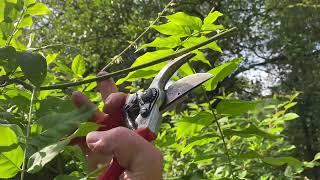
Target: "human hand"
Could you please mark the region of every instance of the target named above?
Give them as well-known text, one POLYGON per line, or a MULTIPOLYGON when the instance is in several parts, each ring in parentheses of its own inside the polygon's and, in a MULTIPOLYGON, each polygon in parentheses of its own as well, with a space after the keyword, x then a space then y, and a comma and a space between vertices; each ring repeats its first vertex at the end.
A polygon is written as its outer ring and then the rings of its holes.
MULTIPOLYGON (((151 143, 147 141, 133 131, 124 127, 118 127, 124 125, 123 116, 123 107, 126 101, 127 95, 118 91, 112 78, 98 83, 98 87, 105 104, 103 112, 96 111, 90 120, 104 126, 100 128, 98 132, 92 132, 87 135, 86 142, 83 138, 77 140, 76 144, 78 144, 86 155, 89 171, 96 169, 98 164, 108 164, 113 156, 119 161, 118 162, 125 170, 120 179, 162 179, 162 157, 160 151, 154 147, 151 143)), ((86 96, 76 91, 72 96, 72 100, 77 107, 86 106, 95 106, 86 96)))

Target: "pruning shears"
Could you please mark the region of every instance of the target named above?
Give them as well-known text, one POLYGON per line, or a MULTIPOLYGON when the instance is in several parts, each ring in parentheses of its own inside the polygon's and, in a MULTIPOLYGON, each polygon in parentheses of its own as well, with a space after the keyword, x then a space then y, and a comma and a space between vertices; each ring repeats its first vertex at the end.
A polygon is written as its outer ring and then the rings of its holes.
MULTIPOLYGON (((184 77, 167 87, 167 83, 174 74, 180 67, 195 55, 191 53, 187 53, 171 61, 158 73, 150 85, 148 89, 142 92, 138 92, 134 94, 130 94, 128 97, 123 111, 125 115, 125 119, 126 127, 133 130, 145 139, 150 142, 156 139, 162 121, 162 117, 161 113, 165 111, 184 97, 192 90, 211 78, 213 75, 206 73, 198 73, 184 77)), ((118 180, 124 170, 114 157, 107 171, 100 178, 100 180, 118 180)))

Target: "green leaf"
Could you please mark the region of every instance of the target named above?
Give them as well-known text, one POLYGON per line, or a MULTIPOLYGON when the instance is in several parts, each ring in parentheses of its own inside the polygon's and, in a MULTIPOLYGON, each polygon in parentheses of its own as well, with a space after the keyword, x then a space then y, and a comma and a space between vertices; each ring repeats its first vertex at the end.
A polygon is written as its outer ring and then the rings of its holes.
POLYGON ((175 125, 176 131, 176 135, 177 139, 179 139, 183 137, 188 137, 193 136, 200 132, 203 128, 210 124, 213 120, 213 116, 211 113, 207 112, 201 112, 193 116, 189 116, 189 117, 184 116, 180 119, 178 121, 175 125))
MULTIPOLYGON (((115 83, 118 85, 122 84, 123 82, 128 81, 130 82, 138 80, 142 78, 144 79, 148 79, 153 77, 166 65, 166 61, 162 63, 158 64, 142 69, 132 72, 131 72, 125 77, 120 79, 115 83)), ((151 52, 148 52, 136 59, 132 66, 133 67, 149 62, 158 58, 160 58, 168 55, 173 53, 174 51, 171 49, 168 49, 164 50, 159 50, 151 52)))
POLYGON ((202 52, 198 50, 195 50, 191 52, 196 54, 197 55, 190 60, 195 61, 200 61, 206 64, 211 65, 209 61, 207 59, 203 53, 204 52, 202 52))
POLYGON ((262 158, 262 162, 263 161, 268 164, 275 166, 281 166, 285 164, 287 164, 294 167, 302 167, 303 165, 303 163, 297 159, 293 157, 289 156, 287 157, 280 157, 276 158, 272 157, 266 157, 262 158))
POLYGON ((223 25, 208 24, 204 24, 206 25, 203 25, 201 29, 203 33, 203 34, 207 34, 213 31, 220 30, 221 30, 225 29, 223 25))
POLYGON ((59 54, 60 53, 55 53, 51 54, 48 54, 46 57, 47 65, 48 65, 54 61, 59 54))
POLYGON ((282 120, 287 121, 293 120, 297 118, 300 118, 298 117, 300 116, 295 113, 288 113, 281 117, 282 120))
POLYGON ((4 18, 5 14, 4 16, 5 10, 5 1, 3 0, 1 1, 0 2, 0 24, 4 19, 4 18))
POLYGON ((35 54, 30 52, 18 52, 17 55, 17 62, 18 64, 21 68, 26 78, 36 86, 40 86, 45 79, 47 74, 47 65, 46 60, 43 56, 39 54, 35 54))
POLYGON ((84 107, 82 108, 73 110, 73 111, 66 113, 52 113, 43 117, 42 117, 36 122, 42 126, 43 130, 40 134, 36 136, 31 139, 31 144, 35 145, 39 147, 43 147, 47 145, 58 141, 64 137, 75 131, 80 125, 80 123, 87 121, 89 117, 91 117, 95 110, 95 109, 84 107))
POLYGON ((208 73, 210 73, 214 75, 214 77, 209 80, 205 83, 204 84, 206 88, 207 91, 211 91, 215 89, 218 83, 219 82, 228 76, 234 71, 235 71, 242 60, 243 59, 237 58, 229 62, 223 64, 219 66, 212 69, 213 70, 208 71, 208 73))
POLYGON ((181 26, 172 22, 168 22, 168 23, 160 25, 156 25, 152 26, 154 29, 163 34, 168 35, 173 35, 179 37, 185 37, 191 35, 192 32, 191 31, 187 26, 181 26))
POLYGON ((32 4, 36 3, 36 0, 23 0, 24 2, 24 6, 27 7, 32 4))
POLYGON ((271 134, 270 134, 260 129, 254 125, 250 124, 250 126, 246 128, 241 130, 237 130, 227 129, 223 130, 223 134, 226 136, 237 136, 245 138, 254 136, 258 136, 269 139, 274 139, 278 136, 271 134))
POLYGON ((192 69, 188 63, 183 64, 181 67, 180 67, 178 71, 180 75, 183 75, 181 76, 185 77, 194 73, 192 69))
POLYGON ((77 55, 73 60, 71 69, 72 69, 73 72, 77 75, 82 76, 86 70, 85 68, 85 64, 84 60, 81 55, 77 55))
POLYGON ((163 38, 158 37, 153 41, 150 43, 145 44, 141 46, 138 50, 148 47, 152 47, 165 48, 174 48, 178 46, 181 42, 180 38, 176 36, 171 36, 163 38))
MULTIPOLYGON (((164 57, 173 53, 174 51, 171 49, 166 49, 164 50, 159 50, 151 52, 148 52, 137 58, 134 63, 133 63, 131 67, 134 67, 148 62, 152 62, 151 61, 159 58, 164 57)), ((151 69, 156 70, 153 68, 152 68, 153 66, 149 67, 144 69, 147 70, 151 69)), ((157 70, 159 70, 159 69, 155 69, 157 70)))
POLYGON ((39 171, 49 162, 59 154, 65 147, 65 146, 69 144, 70 140, 71 139, 65 139, 67 140, 60 141, 56 143, 50 145, 33 154, 29 159, 28 161, 27 170, 28 173, 35 173, 39 171))
MULTIPOLYGON (((199 37, 191 37, 185 40, 182 45, 187 48, 203 42, 207 40, 208 38, 204 37, 206 36, 203 36, 199 37)), ((218 52, 223 53, 222 49, 218 46, 216 42, 213 42, 209 44, 198 49, 204 49, 208 48, 218 52)))
POLYGON ((17 0, 5 0, 8 2, 6 3, 11 3, 16 4, 17 2, 17 0))
POLYGON ((73 110, 74 110, 74 108, 73 104, 70 99, 63 99, 56 97, 50 96, 38 102, 41 104, 36 113, 38 118, 55 112, 58 113, 67 113, 73 110))
POLYGON ((186 26, 193 30, 200 30, 202 25, 202 20, 200 18, 193 16, 191 16, 183 12, 178 12, 174 14, 166 16, 166 18, 170 20, 170 21, 174 23, 182 26, 186 26))
POLYGON ((181 152, 181 155, 183 155, 189 152, 196 146, 201 146, 206 145, 212 142, 216 141, 219 136, 217 135, 209 135, 207 136, 199 137, 199 139, 194 141, 190 143, 185 147, 183 149, 181 152))
POLYGON ((5 46, 7 47, 0 48, 0 66, 3 66, 4 69, 7 73, 11 71, 16 69, 18 65, 17 66, 16 59, 16 55, 17 53, 14 47, 10 46, 5 46))
POLYGON ((314 160, 312 161, 315 161, 320 160, 320 152, 318 153, 314 156, 314 160))
POLYGON ((100 127, 102 127, 102 125, 91 122, 84 122, 86 123, 81 123, 79 128, 78 129, 75 134, 76 134, 75 137, 80 137, 85 136, 90 132, 95 131, 100 127))
MULTIPOLYGON (((218 11, 213 11, 215 12, 210 13, 204 20, 203 24, 201 28, 202 31, 211 31, 222 29, 223 29, 225 28, 221 25, 217 25, 213 24, 218 18, 219 17, 223 15, 223 14, 218 11)), ((206 32, 208 33, 210 32, 206 32)))
POLYGON ((297 102, 292 102, 287 104, 283 107, 287 110, 288 109, 289 109, 297 104, 297 102))
POLYGON ((41 3, 36 3, 30 6, 28 6, 26 13, 26 14, 30 14, 31 16, 38 15, 43 15, 50 14, 51 12, 47 6, 45 4, 41 3))
POLYGON ((143 79, 149 79, 155 77, 159 70, 165 66, 165 64, 161 64, 163 63, 156 65, 152 68, 160 69, 158 70, 146 70, 142 69, 132 72, 131 72, 124 78, 119 79, 116 83, 116 85, 119 85, 127 81, 128 82, 132 82, 143 79))
POLYGON ((217 106, 217 111, 219 114, 235 116, 241 115, 247 112, 255 109, 259 103, 260 102, 254 101, 246 101, 230 99, 223 99, 217 106))
POLYGON ((205 25, 209 24, 213 24, 220 16, 223 16, 223 14, 218 11, 214 11, 214 12, 208 14, 208 16, 204 19, 203 24, 205 25))
POLYGON ((0 153, 0 165, 1 163, 0 170, 0 178, 5 178, 5 179, 14 177, 20 170, 20 166, 22 165, 23 159, 24 154, 22 148, 18 145, 18 140, 16 135, 14 131, 10 128, 6 126, 0 126, 0 130, 2 138, 0 138, 0 147, 2 147, 0 153), (7 147, 7 151, 4 151, 3 147, 7 147))
POLYGON ((252 159, 260 158, 260 156, 257 152, 253 151, 249 151, 249 152, 241 154, 236 155, 235 158, 243 160, 252 159))
POLYGON ((30 27, 31 27, 33 23, 32 16, 31 17, 28 13, 27 15, 24 15, 22 19, 18 25, 17 28, 30 27))

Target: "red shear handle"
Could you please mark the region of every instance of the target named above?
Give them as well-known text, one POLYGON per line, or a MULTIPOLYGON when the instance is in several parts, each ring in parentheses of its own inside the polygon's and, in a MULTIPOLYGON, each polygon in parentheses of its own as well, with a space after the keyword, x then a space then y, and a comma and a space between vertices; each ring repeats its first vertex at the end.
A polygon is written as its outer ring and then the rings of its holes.
MULTIPOLYGON (((120 165, 116 159, 114 158, 113 158, 108 169, 105 174, 101 175, 99 179, 100 180, 119 180, 120 175, 124 172, 125 169, 122 167, 120 165)), ((150 142, 156 139, 156 135, 153 133, 147 128, 141 128, 134 131, 145 139, 150 142)))

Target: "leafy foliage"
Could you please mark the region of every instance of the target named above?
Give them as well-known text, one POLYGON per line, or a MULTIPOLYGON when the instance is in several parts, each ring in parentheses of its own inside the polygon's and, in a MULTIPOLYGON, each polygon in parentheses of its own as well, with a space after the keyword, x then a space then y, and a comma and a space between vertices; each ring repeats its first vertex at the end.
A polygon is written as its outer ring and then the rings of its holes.
POLYGON ((10 127, 6 126, 0 126, 0 130, 4 138, 1 138, 0 143, 0 165, 1 163, 0 173, 2 178, 10 178, 15 176, 20 170, 20 166, 22 165, 23 159, 23 151, 21 147, 18 142, 17 136, 13 130, 10 127))

